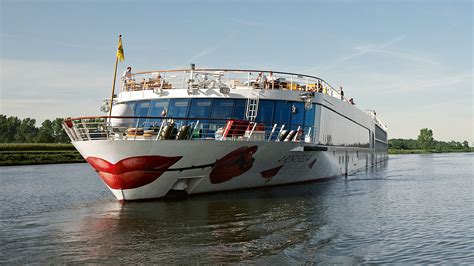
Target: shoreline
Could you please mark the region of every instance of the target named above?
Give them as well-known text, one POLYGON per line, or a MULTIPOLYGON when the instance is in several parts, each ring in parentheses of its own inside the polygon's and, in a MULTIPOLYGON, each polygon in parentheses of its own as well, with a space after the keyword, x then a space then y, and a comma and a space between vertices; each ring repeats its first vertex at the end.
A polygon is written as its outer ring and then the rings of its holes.
MULTIPOLYGON (((47 144, 35 143, 31 144, 25 143, 26 144, 19 143, 0 144, 0 167, 5 166, 16 166, 35 165, 56 164, 79 163, 86 163, 86 162, 72 144, 47 144)), ((410 149, 403 150, 399 149, 388 149, 388 155, 425 154, 456 153, 465 153, 474 152, 474 148, 470 147, 469 150, 454 150, 442 151, 432 150, 410 149)))
POLYGON ((388 152, 389 155, 408 154, 432 154, 451 153, 465 153, 474 152, 474 148, 472 147, 471 147, 467 150, 463 149, 457 150, 446 150, 442 151, 432 150, 412 149, 389 149, 388 152))
POLYGON ((85 161, 80 154, 74 147, 72 144, 64 144, 54 143, 50 144, 36 143, 6 143, 4 144, 0 144, 0 166, 11 166, 32 165, 53 164, 76 163, 84 163, 85 161))

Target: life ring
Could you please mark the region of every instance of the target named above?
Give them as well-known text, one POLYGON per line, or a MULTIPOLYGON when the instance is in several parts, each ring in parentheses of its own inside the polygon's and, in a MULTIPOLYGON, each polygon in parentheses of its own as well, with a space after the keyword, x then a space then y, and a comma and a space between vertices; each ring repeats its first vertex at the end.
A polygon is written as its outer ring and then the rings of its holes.
POLYGON ((146 134, 153 135, 157 133, 157 132, 154 131, 156 130, 145 130, 143 131, 144 135, 146 134))
POLYGON ((143 128, 129 128, 128 130, 127 128, 127 133, 130 134, 141 134, 139 133, 143 134, 143 128))

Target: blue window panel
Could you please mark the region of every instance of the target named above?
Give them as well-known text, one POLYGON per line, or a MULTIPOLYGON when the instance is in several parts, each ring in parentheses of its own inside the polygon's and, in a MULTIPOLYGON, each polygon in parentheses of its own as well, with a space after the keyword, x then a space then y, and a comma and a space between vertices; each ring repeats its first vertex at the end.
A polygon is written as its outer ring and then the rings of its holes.
POLYGON ((210 137, 211 133, 209 129, 209 120, 205 120, 210 117, 212 103, 212 99, 192 99, 191 101, 189 114, 188 117, 191 118, 197 118, 187 121, 195 130, 199 130, 201 137, 205 138, 210 137), (194 127, 199 120, 198 127, 194 127))
POLYGON ((314 125, 315 113, 316 109, 316 105, 314 104, 312 104, 312 108, 307 110, 305 110, 305 114, 304 123, 306 126, 312 126, 314 125))
MULTIPOLYGON (((166 114, 164 115, 163 111, 167 111, 169 103, 169 99, 158 99, 156 100, 151 100, 151 104, 149 113, 149 117, 158 117, 165 116, 166 114)), ((152 127, 158 127, 162 124, 162 119, 158 118, 150 118, 146 120, 146 124, 149 124, 151 128, 152 127)))
POLYGON ((136 103, 138 102, 134 101, 128 101, 130 102, 126 102, 126 105, 130 108, 131 108, 133 114, 135 115, 135 111, 136 103))
POLYGON ((305 110, 305 114, 304 123, 305 127, 304 128, 304 135, 309 137, 304 139, 309 141, 312 142, 316 142, 316 129, 314 126, 315 113, 316 109, 316 105, 312 103, 312 108, 308 110, 305 110))
POLYGON ((188 118, 209 118, 210 113, 211 109, 211 99, 192 99, 191 102, 189 114, 188 118))
POLYGON ((233 111, 232 118, 240 120, 244 120, 245 118, 246 104, 246 100, 240 99, 235 99, 234 102, 234 107, 233 111))
POLYGON ((275 112, 274 123, 278 124, 278 126, 285 125, 285 127, 289 127, 290 124, 291 112, 292 103, 287 101, 276 101, 275 108, 275 112))
POLYGON ((304 123, 304 118, 305 112, 304 103, 302 102, 292 102, 291 107, 291 124, 292 129, 297 129, 298 126, 302 126, 304 123))
POLYGON ((151 102, 151 106, 150 115, 148 116, 153 116, 158 117, 163 116, 163 111, 168 110, 169 100, 170 99, 159 99, 157 100, 152 100, 151 102))
POLYGON ((148 116, 148 114, 150 107, 150 101, 141 101, 137 102, 137 105, 135 109, 135 116, 146 117, 148 116))
POLYGON ((220 119, 228 119, 232 118, 232 114, 233 108, 234 103, 232 99, 214 99, 212 106, 211 117, 211 118, 220 119))
POLYGON ((273 119, 274 105, 274 101, 268 100, 260 100, 259 103, 257 116, 256 121, 260 123, 264 123, 269 125, 271 124, 273 119))
POLYGON ((186 118, 189 104, 189 99, 171 99, 170 101, 169 108, 167 116, 172 117, 182 118, 186 118))
POLYGON ((141 117, 143 118, 139 118, 137 122, 138 127, 143 127, 149 125, 146 122, 147 119, 142 117, 147 117, 150 107, 150 102, 149 100, 147 101, 138 101, 135 108, 135 116, 141 117))

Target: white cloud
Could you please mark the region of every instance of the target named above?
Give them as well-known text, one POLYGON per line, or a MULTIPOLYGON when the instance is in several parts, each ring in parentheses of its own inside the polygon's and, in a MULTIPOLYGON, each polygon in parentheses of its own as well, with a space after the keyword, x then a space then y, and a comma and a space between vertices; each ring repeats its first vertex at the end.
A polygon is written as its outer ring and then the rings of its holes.
POLYGON ((185 63, 192 63, 193 61, 205 56, 209 55, 213 53, 224 45, 227 41, 231 39, 233 35, 231 33, 224 38, 217 42, 217 44, 211 47, 203 49, 194 55, 187 59, 185 63))
POLYGON ((399 36, 383 43, 377 44, 372 43, 367 45, 354 47, 354 52, 350 54, 342 56, 339 58, 331 62, 324 62, 324 65, 320 65, 309 68, 302 72, 309 73, 315 72, 319 73, 323 73, 338 67, 344 63, 353 59, 361 57, 374 51, 382 51, 387 48, 405 39, 405 36, 399 36))

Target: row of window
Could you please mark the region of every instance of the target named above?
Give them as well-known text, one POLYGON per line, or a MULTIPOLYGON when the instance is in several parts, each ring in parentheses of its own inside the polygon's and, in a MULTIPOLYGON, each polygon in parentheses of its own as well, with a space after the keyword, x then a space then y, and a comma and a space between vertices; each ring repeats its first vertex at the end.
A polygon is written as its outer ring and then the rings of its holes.
POLYGON ((387 133, 383 130, 376 124, 375 127, 375 138, 384 142, 387 142, 387 133))
POLYGON ((388 148, 388 144, 378 141, 375 141, 375 149, 378 150, 387 150, 388 148))
POLYGON ((354 122, 323 106, 321 106, 321 122, 319 128, 320 132, 319 139, 320 144, 337 146, 360 147, 369 148, 370 138, 369 130, 354 122))
MULTIPOLYGON (((256 121, 270 127, 274 124, 283 125, 288 129, 295 129, 299 126, 303 126, 304 134, 311 132, 311 142, 317 142, 326 145, 362 147, 369 148, 370 137, 368 129, 348 119, 321 105, 321 122, 318 126, 319 133, 319 140, 312 138, 317 136, 315 130, 309 128, 314 126, 315 122, 316 105, 314 103, 311 109, 305 109, 304 103, 291 101, 279 100, 260 100, 258 104, 258 110, 256 121)), ((147 117, 156 117, 165 116, 179 118, 191 118, 191 121, 200 120, 200 123, 208 123, 207 119, 222 119, 224 124, 226 119, 245 119, 246 105, 248 101, 244 99, 200 98, 182 98, 178 99, 162 99, 133 101, 127 102, 134 112, 134 116, 147 117)), ((137 122, 140 126, 151 122, 144 119, 137 122)), ((211 127, 203 128, 212 133, 211 127)), ((152 123, 156 123, 161 120, 153 120, 152 123)))
MULTIPOLYGON (((134 111, 134 115, 142 117, 165 116, 179 118, 189 118, 204 119, 208 118, 215 119, 245 119, 246 105, 247 101, 244 99, 229 99, 183 98, 181 99, 162 99, 150 100, 132 101, 127 103, 134 111)), ((260 100, 258 106, 258 111, 256 119, 257 122, 270 126, 274 124, 283 125, 291 125, 291 130, 300 125, 304 125, 308 127, 314 125, 315 109, 315 104, 310 110, 305 110, 303 102, 293 102, 281 100, 260 100)))
POLYGON ((150 100, 132 101, 127 103, 134 111, 134 116, 147 117, 153 117, 166 116, 180 118, 206 118, 227 119, 231 118, 238 119, 244 119, 246 104, 246 100, 234 99, 194 99, 185 98, 181 99, 162 99, 150 100))

